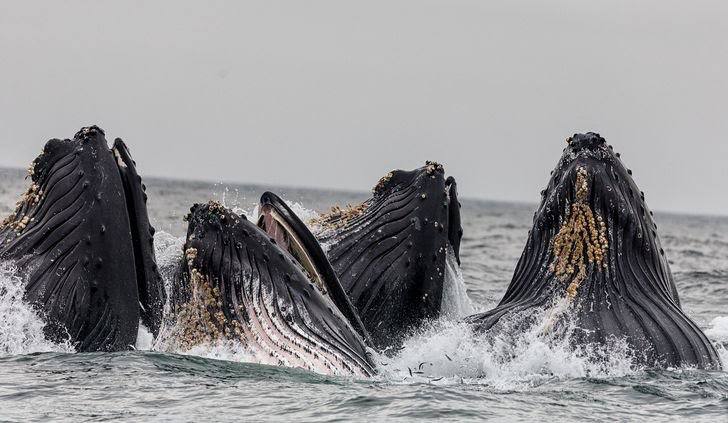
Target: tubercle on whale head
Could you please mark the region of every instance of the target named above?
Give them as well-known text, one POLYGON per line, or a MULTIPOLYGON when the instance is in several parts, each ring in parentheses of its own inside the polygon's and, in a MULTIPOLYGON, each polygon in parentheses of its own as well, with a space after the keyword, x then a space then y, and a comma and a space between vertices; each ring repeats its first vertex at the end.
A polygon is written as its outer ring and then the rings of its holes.
POLYGON ((43 185, 52 167, 61 157, 71 154, 78 154, 77 149, 81 147, 83 142, 96 142, 98 146, 105 145, 104 131, 95 125, 80 129, 75 135, 73 139, 66 139, 62 140, 57 138, 50 139, 45 145, 41 154, 32 161, 27 170, 27 177, 31 179, 31 184, 17 202, 15 211, 0 222, 0 229, 11 229, 19 236, 34 219, 26 213, 40 203, 44 193, 43 185))
POLYGON ((90 126, 81 128, 74 136, 73 139, 65 139, 51 138, 45 145, 42 152, 30 165, 28 169, 28 175, 34 182, 39 183, 44 179, 49 169, 58 157, 62 155, 73 154, 79 154, 72 151, 82 147, 84 143, 96 142, 99 147, 103 146, 107 148, 104 130, 94 124, 90 126))
POLYGON ((455 179, 451 177, 445 182, 443 166, 435 161, 426 161, 423 167, 411 171, 399 170, 393 170, 384 175, 372 189, 372 197, 364 202, 355 205, 349 204, 343 207, 339 205, 334 206, 327 212, 309 221, 310 225, 326 230, 337 230, 343 228, 362 215, 372 206, 404 190, 413 189, 420 191, 419 195, 421 200, 438 197, 443 192, 437 187, 444 186, 445 201, 449 200, 451 183, 455 179))
POLYGON ((421 183, 420 179, 424 177, 423 175, 432 177, 434 179, 436 175, 444 176, 444 167, 437 162, 428 160, 423 167, 413 171, 393 170, 389 172, 381 178, 372 190, 372 194, 376 198, 380 196, 386 195, 413 184, 421 183))

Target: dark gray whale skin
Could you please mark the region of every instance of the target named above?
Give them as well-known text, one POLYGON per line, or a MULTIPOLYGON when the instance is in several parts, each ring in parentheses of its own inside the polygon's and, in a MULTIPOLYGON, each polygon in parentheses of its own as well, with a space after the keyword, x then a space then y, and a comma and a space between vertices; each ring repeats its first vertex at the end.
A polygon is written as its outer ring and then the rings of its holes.
POLYGON ((121 139, 116 138, 112 151, 116 158, 125 194, 133 245, 135 253, 135 269, 137 273, 138 296, 141 307, 141 321, 156 336, 162 323, 163 309, 166 299, 164 284, 157 266, 154 245, 155 228, 151 226, 148 215, 146 187, 136 169, 136 163, 132 158, 128 148, 121 139))
POLYGON ((187 239, 184 247, 186 258, 181 267, 170 302, 172 312, 178 316, 198 314, 191 322, 196 328, 182 328, 183 345, 192 346, 201 340, 209 342, 219 339, 239 339, 254 353, 263 351, 264 358, 270 356, 273 364, 304 368, 325 373, 325 369, 364 376, 372 376, 376 372, 363 339, 356 332, 334 304, 321 293, 290 254, 278 246, 269 235, 242 215, 238 215, 216 202, 193 205, 187 219, 189 223, 187 239), (200 302, 200 292, 215 300, 200 302), (303 358, 312 353, 316 358, 303 358), (335 360, 324 359, 337 355, 335 360))
POLYGON ((25 297, 46 321, 45 334, 52 341, 70 341, 78 351, 114 351, 130 349, 135 342, 141 316, 153 332, 158 330, 165 293, 156 267, 152 242, 153 230, 147 216, 144 189, 126 148, 119 139, 114 149, 109 149, 102 130, 95 126, 80 129, 72 140, 51 139, 31 167, 32 186, 20 201, 16 211, 0 225, 0 259, 12 260, 26 278, 25 297), (149 294, 140 298, 140 289, 149 294))
POLYGON ((411 171, 396 170, 382 178, 373 191, 373 196, 362 204, 347 210, 337 210, 314 222, 315 233, 322 244, 328 245, 327 256, 378 349, 385 350, 398 347, 405 337, 427 320, 440 316, 446 270, 447 251, 451 248, 459 264, 459 249, 462 230, 455 178, 445 178, 443 166, 428 161, 425 166, 411 171))
POLYGON ((604 345, 615 339, 625 339, 635 354, 636 364, 657 368, 685 366, 712 369, 721 368, 720 359, 713 346, 696 324, 681 309, 677 290, 657 233, 657 227, 640 191, 619 157, 598 133, 575 134, 567 140, 568 144, 542 196, 542 202, 534 216, 533 226, 511 282, 499 305, 494 309, 467 319, 476 332, 497 331, 500 320, 534 308, 548 306, 556 299, 571 295, 572 299, 568 314, 577 328, 571 336, 574 343, 604 345), (570 217, 567 213, 576 203, 593 211, 597 228, 601 220, 605 226, 595 232, 596 244, 603 233, 603 265, 598 264, 598 259, 588 260, 586 254, 576 256, 575 263, 585 263, 584 279, 561 274, 557 277, 558 265, 555 259, 560 230, 570 217), (584 180, 581 195, 575 181, 584 180), (566 293, 573 282, 576 288, 570 295, 566 293))

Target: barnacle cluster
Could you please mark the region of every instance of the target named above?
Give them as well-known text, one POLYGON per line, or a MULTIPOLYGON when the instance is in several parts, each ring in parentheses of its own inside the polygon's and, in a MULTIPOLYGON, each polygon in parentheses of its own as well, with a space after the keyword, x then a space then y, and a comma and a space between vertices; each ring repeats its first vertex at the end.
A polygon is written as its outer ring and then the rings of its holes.
POLYGON ((394 171, 390 171, 379 180, 372 190, 373 193, 375 194, 381 191, 387 183, 393 177, 394 171))
POLYGON ((434 161, 426 161, 425 164, 426 170, 428 174, 432 174, 436 171, 444 171, 444 167, 440 164, 434 161))
POLYGON ((581 167, 577 169, 576 186, 576 199, 567 212, 567 215, 558 233, 553 240, 552 248, 554 260, 549 268, 559 280, 565 283, 570 282, 567 288, 567 294, 570 300, 574 298, 581 283, 586 279, 588 270, 592 266, 599 270, 607 266, 605 259, 608 251, 608 241, 606 235, 606 225, 603 219, 599 214, 595 214, 587 203, 588 189, 588 174, 585 168, 581 167))
POLYGON ((321 215, 310 220, 309 224, 313 226, 318 226, 327 230, 335 230, 345 226, 350 220, 363 214, 369 205, 367 201, 357 205, 352 205, 350 204, 345 207, 335 206, 327 213, 321 215))
MULTIPOLYGON (((223 304, 219 288, 213 286, 209 278, 193 267, 189 269, 189 288, 191 293, 189 301, 181 305, 177 313, 175 325, 171 336, 179 349, 188 350, 197 345, 210 343, 220 340, 230 339, 235 334, 239 339, 242 332, 242 328, 239 322, 234 319, 227 319, 223 311, 223 304)), ((197 249, 189 248, 184 252, 189 264, 196 258, 197 249)))
POLYGON ((5 229, 9 228, 18 233, 22 232, 32 220, 26 213, 40 202, 42 194, 39 184, 32 183, 28 190, 24 193, 16 204, 16 210, 10 215, 4 219, 0 225, 0 229, 5 229))
POLYGON ((219 202, 214 200, 210 200, 208 203, 208 208, 211 214, 212 213, 216 213, 221 216, 225 215, 226 210, 225 206, 224 206, 219 202))
MULTIPOLYGON (((217 218, 224 220, 225 218, 226 208, 219 202, 214 200, 210 200, 207 205, 207 214, 201 217, 205 219, 210 220, 217 218)), ((186 215, 182 218, 186 222, 191 222, 193 219, 193 212, 191 212, 186 215)))
POLYGON ((189 269, 194 267, 193 265, 194 261, 197 257, 198 250, 196 248, 190 247, 185 250, 185 257, 187 260, 189 269))

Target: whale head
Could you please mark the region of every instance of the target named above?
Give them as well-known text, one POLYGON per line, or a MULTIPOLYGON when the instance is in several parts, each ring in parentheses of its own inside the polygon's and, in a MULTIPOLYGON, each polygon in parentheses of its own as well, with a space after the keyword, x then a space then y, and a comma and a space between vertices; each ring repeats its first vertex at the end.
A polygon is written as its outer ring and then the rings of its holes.
POLYGON ((720 363, 715 350, 702 332, 681 310, 677 290, 658 233, 658 228, 641 192, 619 154, 598 134, 577 134, 567 139, 567 145, 542 195, 525 247, 506 293, 496 309, 468 319, 478 331, 492 331, 501 319, 529 309, 551 306, 558 298, 567 304, 568 310, 562 317, 572 322, 577 327, 571 336, 574 343, 605 345, 614 340, 626 339, 640 364, 651 366, 697 366, 707 368, 719 367, 720 363))
POLYGON ((449 259, 459 263, 459 254, 462 231, 456 181, 451 177, 446 178, 443 165, 428 161, 423 167, 411 171, 395 170, 382 177, 372 191, 372 197, 359 205, 342 209, 338 208, 312 222, 319 240, 328 247, 328 258, 377 346, 383 349, 396 345, 410 332, 427 320, 438 317, 441 310, 444 282, 449 259))
POLYGON ((364 341, 328 296, 325 290, 311 274, 317 272, 316 268, 308 269, 287 249, 280 247, 275 239, 248 220, 215 202, 194 205, 187 219, 189 223, 182 274, 174 290, 172 305, 176 319, 173 341, 183 350, 194 346, 228 340, 239 341, 260 363, 305 369, 323 374, 369 376, 375 372, 369 360, 364 341))

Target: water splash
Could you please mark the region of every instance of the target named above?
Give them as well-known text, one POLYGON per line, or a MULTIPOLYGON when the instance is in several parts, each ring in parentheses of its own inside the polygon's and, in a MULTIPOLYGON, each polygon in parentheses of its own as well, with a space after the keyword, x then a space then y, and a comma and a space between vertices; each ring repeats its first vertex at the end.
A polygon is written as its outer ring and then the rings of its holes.
MULTIPOLYGON (((441 318, 407 340, 399 354, 392 358, 375 354, 382 379, 388 381, 485 384, 502 389, 525 389, 556 378, 623 376, 635 371, 632 365, 632 355, 624 342, 616 342, 606 347, 591 346, 575 349, 567 336, 555 336, 551 332, 553 316, 563 314, 563 304, 556 303, 548 309, 530 312, 529 318, 541 322, 524 331, 521 325, 526 316, 519 316, 504 322, 500 335, 484 337, 474 334, 469 326, 456 321, 474 312, 474 307, 468 296, 463 278, 452 251, 448 251, 443 299, 443 313, 441 318)), ((154 343, 153 350, 177 353, 213 359, 256 363, 255 358, 237 341, 224 341, 201 345, 185 351, 172 350, 162 334, 154 343)), ((158 262, 168 288, 180 259, 184 239, 160 231, 155 238, 158 262)), ((314 213, 295 203, 288 203, 296 213, 314 213)), ((249 214, 257 217, 257 207, 249 214)))
POLYGON ((180 354, 201 357, 218 360, 232 361, 234 362, 257 363, 254 357, 248 353, 244 346, 240 342, 227 340, 225 341, 219 341, 209 344, 202 344, 194 347, 188 350, 180 351, 175 352, 180 354))
POLYGON ((575 347, 570 340, 574 327, 569 325, 562 331, 550 331, 549 317, 560 304, 556 303, 548 309, 536 310, 501 321, 498 330, 486 336, 475 334, 467 324, 448 321, 442 319, 406 341, 400 353, 394 358, 379 357, 383 378, 406 383, 471 384, 487 385, 500 390, 516 390, 532 388, 551 380, 590 377, 600 378, 625 376, 640 371, 633 364, 634 355, 623 340, 615 340, 607 346, 590 345, 575 347), (537 322, 524 330, 523 324, 527 319, 537 322))
POLYGON ((728 316, 720 316, 715 318, 711 321, 710 326, 705 332, 706 334, 711 340, 719 342, 728 342, 728 316))
POLYGON ((450 320, 456 320, 474 314, 475 309, 468 295, 464 280, 453 249, 449 245, 446 255, 446 264, 444 284, 443 288, 442 315, 450 320))
POLYGON ((8 355, 27 354, 39 352, 73 352, 73 347, 68 343, 54 343, 46 339, 43 332, 45 323, 33 308, 23 299, 25 283, 15 267, 10 262, 0 262, 0 355, 8 355))
POLYGON ((711 321, 710 326, 705 332, 707 337, 716 344, 716 348, 720 357, 722 363, 724 367, 724 371, 728 372, 728 316, 720 316, 715 318, 711 321))
POLYGON ((137 337, 135 344, 134 349, 141 351, 148 351, 152 349, 154 344, 154 336, 149 329, 140 322, 137 337))
MULTIPOLYGON (((248 219, 253 220, 257 219, 259 211, 259 203, 256 202, 246 207, 241 201, 236 191, 235 199, 231 200, 224 194, 221 196, 220 203, 237 214, 246 216, 248 219)), ((314 210, 309 209, 302 204, 298 202, 282 199, 286 204, 303 222, 307 222, 319 216, 319 213, 314 210)))

